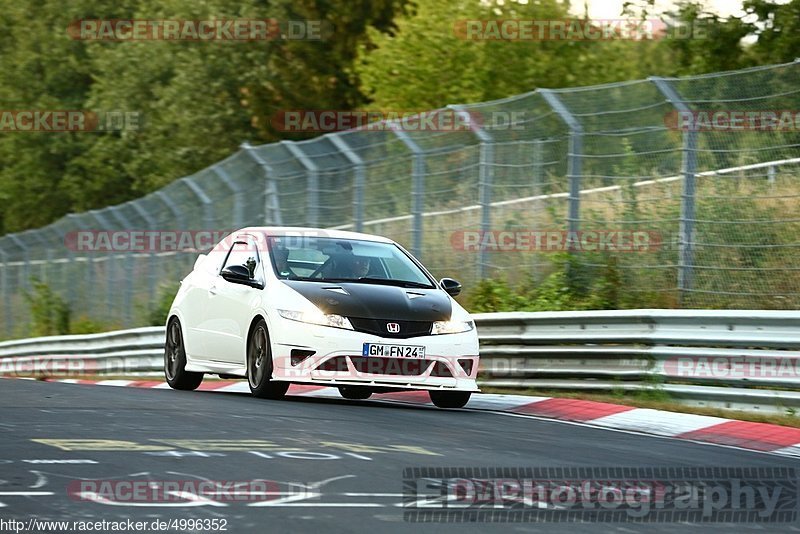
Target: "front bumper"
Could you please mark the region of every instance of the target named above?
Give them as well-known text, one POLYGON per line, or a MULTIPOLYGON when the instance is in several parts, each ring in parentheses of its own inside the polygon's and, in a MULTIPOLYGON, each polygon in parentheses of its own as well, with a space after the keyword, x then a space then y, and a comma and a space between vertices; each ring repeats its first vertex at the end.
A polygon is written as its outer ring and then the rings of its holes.
POLYGON ((431 335, 399 339, 382 337, 360 332, 297 322, 281 318, 271 329, 274 369, 273 380, 334 386, 352 385, 369 386, 376 388, 429 390, 479 391, 475 380, 478 370, 478 339, 476 330, 457 334, 431 335), (378 343, 396 345, 420 345, 425 347, 425 359, 367 357, 362 355, 363 343, 378 343), (299 362, 292 363, 292 351, 314 352, 299 362))

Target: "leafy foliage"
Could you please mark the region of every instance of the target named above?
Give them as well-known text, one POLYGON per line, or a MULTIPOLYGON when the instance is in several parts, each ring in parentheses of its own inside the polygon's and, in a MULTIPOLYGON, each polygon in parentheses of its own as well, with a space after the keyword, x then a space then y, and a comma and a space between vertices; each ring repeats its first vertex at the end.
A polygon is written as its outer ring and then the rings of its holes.
POLYGON ((162 285, 159 290, 155 300, 150 308, 145 311, 145 324, 152 326, 161 326, 166 324, 167 317, 173 301, 177 292, 178 287, 174 285, 162 285))
POLYGON ((611 309, 621 308, 621 275, 616 266, 615 258, 610 258, 605 266, 601 269, 584 266, 565 253, 554 257, 554 271, 547 276, 537 285, 529 276, 516 286, 511 286, 504 278, 485 279, 480 281, 467 297, 467 307, 472 313, 513 311, 553 311, 611 309))
POLYGON ((30 307, 32 317, 30 331, 31 336, 44 336, 66 334, 70 332, 70 310, 66 301, 56 293, 44 282, 34 279, 32 283, 32 291, 24 294, 25 299, 30 307))

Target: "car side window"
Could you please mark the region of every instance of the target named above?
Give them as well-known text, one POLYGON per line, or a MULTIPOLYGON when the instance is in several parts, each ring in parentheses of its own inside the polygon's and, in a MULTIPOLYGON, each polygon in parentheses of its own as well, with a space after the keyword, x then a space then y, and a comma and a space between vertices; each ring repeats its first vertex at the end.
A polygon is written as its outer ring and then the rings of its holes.
POLYGON ((245 266, 249 271, 252 278, 262 283, 264 282, 260 264, 260 260, 257 248, 254 242, 238 241, 233 244, 223 265, 222 269, 235 265, 245 266))

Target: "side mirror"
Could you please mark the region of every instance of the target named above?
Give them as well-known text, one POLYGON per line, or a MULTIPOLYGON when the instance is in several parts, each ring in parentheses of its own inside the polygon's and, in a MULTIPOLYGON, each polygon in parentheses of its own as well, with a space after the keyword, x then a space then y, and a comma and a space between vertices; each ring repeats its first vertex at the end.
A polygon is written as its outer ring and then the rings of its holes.
POLYGON ((451 278, 442 278, 440 281, 441 288, 451 296, 455 297, 461 293, 462 287, 461 283, 451 278))
POLYGON ((206 254, 199 254, 194 264, 193 270, 197 270, 206 258, 206 254))
POLYGON ((261 289, 263 286, 258 282, 250 277, 250 273, 247 267, 240 265, 232 265, 222 270, 220 274, 222 278, 230 282, 249 286, 261 289))

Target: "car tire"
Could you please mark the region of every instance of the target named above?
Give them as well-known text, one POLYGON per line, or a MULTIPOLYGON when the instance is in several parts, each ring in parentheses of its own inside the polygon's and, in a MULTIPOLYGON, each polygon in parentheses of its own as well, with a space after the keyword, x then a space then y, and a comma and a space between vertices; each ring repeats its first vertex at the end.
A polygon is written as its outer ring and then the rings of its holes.
POLYGON ((431 390, 429 393, 430 398, 434 405, 440 408, 462 408, 467 404, 471 396, 471 392, 453 391, 437 391, 431 390))
POLYGON ((365 400, 370 398, 372 394, 371 390, 365 387, 361 386, 340 386, 338 389, 341 396, 346 399, 353 400, 365 400))
POLYGON ((248 382, 252 396, 276 400, 282 398, 288 390, 290 384, 286 382, 280 382, 272 380, 273 365, 270 341, 266 323, 262 318, 253 328, 248 339, 247 350, 247 374, 248 382))
POLYGON ((173 317, 169 322, 167 326, 165 345, 164 362, 164 371, 166 380, 171 388, 179 390, 195 390, 202 382, 204 375, 203 373, 189 372, 185 370, 186 360, 186 354, 180 322, 177 317, 173 317))

